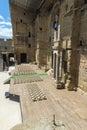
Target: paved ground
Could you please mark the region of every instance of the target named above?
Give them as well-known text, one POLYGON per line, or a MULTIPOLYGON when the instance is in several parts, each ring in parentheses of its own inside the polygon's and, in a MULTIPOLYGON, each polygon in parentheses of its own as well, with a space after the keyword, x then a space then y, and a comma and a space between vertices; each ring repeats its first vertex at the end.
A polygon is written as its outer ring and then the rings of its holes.
POLYGON ((9 76, 7 72, 0 72, 0 130, 9 130, 10 129, 17 124, 21 123, 21 117, 20 108, 20 104, 18 103, 5 98, 4 94, 5 94, 6 91, 9 91, 9 84, 4 85, 3 83, 4 79, 5 81, 9 76))
MULTIPOLYGON (((47 122, 53 122, 53 116, 54 114, 56 118, 56 124, 57 124, 58 121, 62 122, 60 127, 64 126, 66 128, 59 128, 59 126, 55 124, 55 130, 82 130, 87 130, 87 97, 84 93, 76 91, 68 91, 65 89, 60 90, 56 88, 54 81, 50 76, 41 76, 39 77, 43 80, 42 81, 38 81, 36 76, 33 81, 33 82, 28 83, 24 82, 19 82, 19 79, 17 79, 17 84, 11 84, 10 91, 11 93, 16 95, 20 95, 21 109, 22 110, 23 126, 27 121, 27 123, 24 128, 24 126, 21 127, 19 126, 11 130, 29 130, 29 127, 30 129, 31 130, 54 130, 53 128, 51 129, 50 129, 49 125, 43 127, 43 128, 39 126, 38 128, 38 121, 39 123, 41 118, 45 118, 49 121, 47 122), (44 93, 47 98, 45 101, 43 97, 44 93), (30 127, 29 126, 26 125, 30 125, 30 127)), ((33 70, 39 74, 43 73, 42 71, 35 66, 32 65, 32 70, 33 70)), ((25 80, 24 77, 22 80, 26 81, 25 80)), ((12 78, 11 82, 13 80, 12 78)), ((41 126, 43 126, 42 124, 41 126)), ((29 79, 28 80, 29 82, 29 79)))

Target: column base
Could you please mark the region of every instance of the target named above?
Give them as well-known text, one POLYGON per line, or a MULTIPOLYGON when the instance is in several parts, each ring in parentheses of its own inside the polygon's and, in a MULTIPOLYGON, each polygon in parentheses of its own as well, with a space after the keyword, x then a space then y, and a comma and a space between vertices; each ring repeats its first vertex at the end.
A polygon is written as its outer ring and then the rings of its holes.
POLYGON ((65 88, 65 84, 62 82, 58 82, 57 85, 57 89, 64 89, 65 88))
POLYGON ((71 80, 67 80, 67 84, 66 82, 65 87, 68 91, 77 91, 77 88, 74 83, 71 82, 71 80))

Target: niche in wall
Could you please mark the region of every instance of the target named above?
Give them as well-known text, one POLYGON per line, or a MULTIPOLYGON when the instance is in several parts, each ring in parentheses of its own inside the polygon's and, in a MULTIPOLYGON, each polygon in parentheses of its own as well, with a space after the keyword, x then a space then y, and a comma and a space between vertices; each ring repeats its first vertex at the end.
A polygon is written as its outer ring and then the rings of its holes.
POLYGON ((31 48, 31 44, 29 44, 28 47, 31 48))

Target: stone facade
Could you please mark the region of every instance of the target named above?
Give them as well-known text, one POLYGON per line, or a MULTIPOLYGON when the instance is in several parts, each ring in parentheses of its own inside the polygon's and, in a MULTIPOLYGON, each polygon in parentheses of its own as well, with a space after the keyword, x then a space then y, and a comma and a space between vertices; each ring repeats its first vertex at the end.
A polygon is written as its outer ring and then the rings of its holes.
POLYGON ((8 39, 5 41, 4 39, 0 39, 0 53, 8 52, 11 53, 12 52, 13 54, 14 50, 12 43, 12 39, 8 39))
MULTIPOLYGON (((87 91, 87 85, 86 87, 87 81, 86 65, 87 53, 86 46, 87 38, 86 34, 87 34, 86 30, 87 26, 86 27, 87 20, 86 15, 87 17, 87 4, 86 0, 43 0, 45 1, 41 2, 40 6, 35 12, 31 11, 31 16, 28 10, 21 7, 20 6, 10 2, 12 21, 13 26, 14 42, 15 52, 18 63, 25 62, 21 57, 21 54, 24 53, 27 55, 26 62, 35 61, 36 61, 39 67, 45 66, 49 69, 53 69, 53 76, 56 81, 58 89, 59 88, 65 87, 69 90, 76 90, 78 86, 79 87, 85 91, 87 91)), ((29 7, 28 9, 30 9, 30 5, 29 7)))
MULTIPOLYGON (((86 92, 87 92, 87 23, 86 25, 87 21, 87 4, 84 4, 81 9, 81 18, 80 33, 80 37, 79 41, 80 49, 80 58, 79 65, 80 63, 79 68, 79 77, 78 86, 83 90, 86 92)), ((87 3, 86 0, 85 2, 87 3)))
POLYGON ((26 11, 20 7, 13 5, 11 5, 12 22, 13 26, 13 31, 14 47, 14 51, 16 55, 16 57, 18 64, 24 62, 28 63, 35 60, 35 40, 34 27, 34 23, 31 22, 28 17, 29 17, 28 12, 29 11, 26 11))
POLYGON ((10 57, 14 57, 14 48, 12 43, 12 39, 8 39, 5 41, 4 39, 0 39, 0 71, 2 71, 6 68, 4 67, 8 67, 10 64, 10 57))

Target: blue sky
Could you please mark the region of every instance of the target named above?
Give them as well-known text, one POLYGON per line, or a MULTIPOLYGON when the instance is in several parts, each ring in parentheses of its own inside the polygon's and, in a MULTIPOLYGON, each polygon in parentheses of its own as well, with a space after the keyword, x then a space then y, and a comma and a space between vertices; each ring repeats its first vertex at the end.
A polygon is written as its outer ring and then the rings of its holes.
POLYGON ((0 38, 5 38, 3 39, 12 38, 12 28, 10 15, 9 2, 9 0, 0 0, 0 38))

